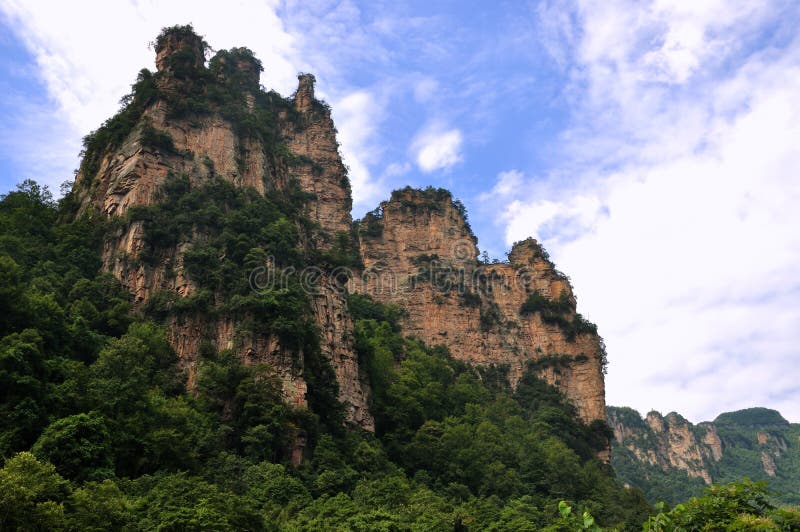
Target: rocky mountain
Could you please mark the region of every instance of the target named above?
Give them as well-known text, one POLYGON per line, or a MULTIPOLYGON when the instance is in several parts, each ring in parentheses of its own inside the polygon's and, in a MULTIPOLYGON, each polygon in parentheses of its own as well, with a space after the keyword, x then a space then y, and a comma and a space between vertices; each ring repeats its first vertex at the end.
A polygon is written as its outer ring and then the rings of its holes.
POLYGON ((231 350, 246 364, 268 364, 282 383, 285 401, 294 406, 330 401, 323 392, 324 372, 331 368, 347 421, 373 431, 369 383, 355 350, 348 294, 361 294, 402 309, 401 330, 432 345, 444 344, 455 358, 500 374, 514 387, 527 367, 564 392, 585 425, 604 421, 604 347, 595 327, 580 316, 568 278, 557 271, 540 244, 531 239, 516 244, 503 263, 480 262, 477 241, 470 229, 463 205, 442 189, 400 190, 361 221, 352 222, 350 185, 343 165, 329 108, 315 97, 313 75, 300 74, 297 91, 288 99, 259 87, 261 64, 246 47, 219 51, 206 63, 207 44, 188 27, 174 27, 162 33, 155 44, 157 72, 142 71, 121 112, 86 138, 84 157, 73 187, 77 215, 95 215, 111 224, 102 249, 103 269, 114 275, 133 296, 134 308, 167 323, 169 338, 192 387, 204 352, 231 350), (283 283, 279 288, 293 294, 293 303, 307 309, 308 320, 279 324, 284 298, 265 304, 260 278, 283 283), (259 200, 275 208, 268 212, 259 206, 259 200))
POLYGON ((675 412, 663 416, 653 410, 643 418, 635 410, 624 407, 607 407, 607 419, 614 433, 611 460, 620 480, 643 490, 651 501, 663 500, 673 504, 699 494, 703 488, 713 483, 724 483, 747 477, 753 480, 767 480, 777 499, 785 503, 800 504, 800 425, 788 423, 777 411, 764 408, 754 408, 722 414, 713 421, 693 424, 675 412))

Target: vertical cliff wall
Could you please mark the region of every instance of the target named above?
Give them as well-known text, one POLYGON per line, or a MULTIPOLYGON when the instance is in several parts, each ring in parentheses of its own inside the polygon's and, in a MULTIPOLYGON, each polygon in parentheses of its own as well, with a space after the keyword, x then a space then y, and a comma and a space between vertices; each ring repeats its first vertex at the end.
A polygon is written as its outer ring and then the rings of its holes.
POLYGON ((700 478, 707 484, 712 484, 711 472, 713 463, 719 461, 722 455, 722 443, 713 424, 701 424, 696 427, 674 412, 665 417, 656 411, 651 412, 642 420, 638 414, 627 409, 608 408, 608 422, 614 432, 615 444, 623 446, 633 454, 637 460, 664 471, 672 469, 685 472, 689 477, 700 478))
MULTIPOLYGON (((117 276, 133 295, 137 308, 145 310, 154 298, 170 294, 182 302, 197 296, 202 292, 185 269, 184 256, 209 241, 209 236, 199 227, 145 261, 142 257, 149 247, 146 222, 129 215, 137 209, 152 207, 165 201, 165 188, 171 180, 184 179, 188 190, 195 190, 219 178, 237 188, 280 197, 305 193, 298 232, 304 254, 328 248, 337 234, 350 229, 350 187, 339 153, 329 109, 314 97, 313 75, 300 76, 297 93, 288 100, 258 87, 261 64, 246 48, 219 52, 206 67, 204 41, 192 32, 178 27, 160 36, 156 44, 157 73, 142 72, 126 108, 91 137, 74 188, 82 213, 94 210, 117 221, 103 248, 103 268, 117 276)), ((231 350, 248 363, 268 363, 281 378, 288 403, 299 406, 306 405, 308 389, 303 366, 303 354, 286 349, 277 335, 254 332, 244 318, 217 312, 201 312, 168 317, 170 339, 189 375, 191 386, 203 346, 231 350)), ((368 396, 352 346, 352 324, 343 294, 328 275, 322 275, 310 299, 310 310, 320 335, 320 351, 334 368, 348 419, 370 430, 373 424, 368 407, 368 396)), ((219 293, 211 306, 224 303, 219 293)), ((248 271, 237 272, 246 280, 248 271)))
POLYGON ((516 384, 526 367, 532 365, 545 380, 559 388, 576 407, 584 423, 605 419, 603 364, 604 348, 596 330, 576 313, 574 296, 568 279, 556 270, 539 244, 531 239, 517 243, 509 254, 507 263, 479 264, 477 242, 466 221, 463 206, 442 189, 419 190, 406 189, 393 193, 392 198, 362 220, 359 227, 360 250, 365 274, 352 282, 352 289, 370 295, 380 301, 401 306, 407 312, 402 322, 404 333, 418 337, 430 344, 446 344, 455 358, 481 366, 495 365, 506 368, 512 385, 516 384))
POLYGON ((405 308, 403 332, 432 344, 446 344, 455 358, 478 365, 504 368, 513 387, 529 367, 564 392, 585 424, 604 419, 604 347, 595 327, 579 316, 569 280, 555 268, 535 239, 515 244, 506 263, 480 264, 477 243, 466 220, 464 207, 442 189, 402 190, 359 223, 357 242, 352 230, 350 185, 339 152, 329 107, 315 98, 313 75, 301 74, 296 93, 288 99, 259 87, 260 62, 245 48, 218 51, 206 65, 207 44, 189 28, 176 27, 163 32, 155 43, 157 72, 142 71, 121 112, 87 138, 85 155, 73 189, 81 213, 97 212, 112 222, 103 250, 103 268, 113 273, 133 295, 137 311, 159 315, 169 326, 169 336, 193 385, 203 350, 231 350, 248 363, 270 365, 281 379, 287 402, 299 406, 307 405, 312 391, 306 363, 318 353, 331 367, 348 420, 372 431, 368 388, 353 348, 352 319, 347 309, 343 276, 333 274, 337 266, 354 267, 348 288, 405 308), (247 275, 267 267, 294 276, 289 285, 269 286, 263 295, 247 286, 247 275), (287 319, 305 307, 317 341, 308 343, 302 324, 287 319), (313 287, 298 277, 301 268, 315 266, 313 287))

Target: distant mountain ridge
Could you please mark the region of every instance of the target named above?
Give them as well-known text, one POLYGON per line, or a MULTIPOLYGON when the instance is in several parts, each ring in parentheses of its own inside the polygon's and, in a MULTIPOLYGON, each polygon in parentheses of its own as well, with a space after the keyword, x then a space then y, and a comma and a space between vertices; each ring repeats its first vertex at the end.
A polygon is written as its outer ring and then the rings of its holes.
POLYGON ((775 410, 758 407, 720 414, 714 421, 693 424, 675 412, 662 416, 659 412, 651 411, 644 417, 631 408, 610 406, 606 409, 608 422, 614 433, 612 445, 612 464, 620 481, 643 490, 651 502, 662 500, 673 504, 701 493, 703 488, 712 483, 728 482, 745 477, 755 480, 767 480, 777 501, 792 504, 800 504, 800 424, 791 424, 775 410))

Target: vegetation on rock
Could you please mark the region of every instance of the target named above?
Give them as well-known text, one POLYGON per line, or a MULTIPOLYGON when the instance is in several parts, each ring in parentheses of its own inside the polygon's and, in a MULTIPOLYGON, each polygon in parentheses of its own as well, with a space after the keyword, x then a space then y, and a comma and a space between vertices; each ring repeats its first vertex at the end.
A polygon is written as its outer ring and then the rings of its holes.
POLYGON ((778 504, 800 504, 800 426, 788 423, 777 411, 761 408, 755 408, 722 414, 713 421, 694 425, 674 413, 662 418, 656 412, 649 415, 655 419, 664 419, 664 431, 654 431, 636 411, 630 408, 608 407, 608 421, 624 439, 612 442, 612 464, 621 481, 642 489, 651 502, 663 501, 675 504, 702 493, 707 486, 700 474, 706 471, 711 481, 717 483, 731 483, 746 477, 754 480, 767 482, 770 488, 769 499, 778 504), (682 460, 688 464, 681 469, 674 465, 682 460), (679 442, 681 446, 673 448, 671 442, 679 442))
MULTIPOLYGON (((480 372, 449 357, 446 350, 403 337, 399 331, 400 310, 373 302, 364 296, 350 296, 349 306, 355 320, 356 347, 374 390, 375 434, 343 429, 336 417, 310 401, 310 409, 292 408, 281 400, 280 384, 265 367, 245 366, 229 353, 206 350, 193 393, 189 393, 164 329, 143 314, 130 312, 129 297, 112 277, 99 273, 103 222, 88 216, 69 223, 56 223, 60 210, 45 189, 29 182, 0 200, 0 249, 5 291, 16 296, 5 299, 0 361, 3 383, 2 465, 0 498, 4 528, 92 529, 154 528, 265 529, 376 528, 497 529, 541 528, 558 520, 558 502, 564 498, 596 515, 599 522, 635 529, 648 515, 648 507, 637 492, 618 487, 610 471, 594 458, 605 440, 576 420, 574 411, 557 391, 528 374, 517 388, 484 381, 480 372), (297 468, 290 466, 291 449, 298 433, 308 437, 307 460, 297 468)), ((230 231, 237 216, 269 208, 269 199, 236 202, 237 194, 223 187, 215 197, 226 205, 220 218, 205 219, 203 202, 196 203, 196 218, 213 235, 230 231)), ((208 282, 209 290, 226 286, 215 273, 208 282)), ((175 235, 195 225, 175 219, 175 235)), ((138 211, 131 218, 159 217, 157 212, 138 211)), ((287 254, 285 260, 304 260, 287 254)))

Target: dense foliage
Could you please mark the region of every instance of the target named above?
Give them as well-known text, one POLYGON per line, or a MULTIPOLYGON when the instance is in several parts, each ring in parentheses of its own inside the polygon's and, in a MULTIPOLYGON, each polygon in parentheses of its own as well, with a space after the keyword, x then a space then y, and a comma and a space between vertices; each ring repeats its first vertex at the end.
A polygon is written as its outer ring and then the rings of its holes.
POLYGON ((724 485, 717 485, 707 489, 703 496, 693 498, 669 511, 663 511, 663 505, 658 506, 662 511, 648 520, 644 527, 644 532, 680 532, 688 530, 712 530, 772 532, 800 530, 800 508, 776 508, 769 500, 769 495, 764 482, 754 482, 746 479, 724 485))
POLYGON ((741 428, 788 428, 789 422, 781 416, 779 412, 767 408, 759 407, 755 407, 732 412, 721 413, 713 422, 717 427, 729 426, 741 428))
POLYGON ((534 291, 529 294, 527 300, 520 306, 520 314, 525 315, 538 313, 544 323, 555 324, 564 331, 568 341, 574 341, 579 334, 598 334, 596 325, 588 321, 579 312, 570 317, 574 310, 574 306, 565 292, 561 293, 558 300, 551 300, 534 291))
MULTIPOLYGON (((4 289, 0 371, 3 416, 0 432, 4 462, 0 476, 3 529, 197 529, 344 528, 359 529, 427 527, 434 529, 536 529, 558 521, 557 503, 564 498, 595 513, 602 522, 633 526, 646 518, 648 508, 636 492, 621 489, 593 456, 606 437, 603 427, 583 427, 557 392, 528 375, 513 394, 499 379, 484 381, 473 369, 450 358, 446 351, 400 337, 397 321, 401 311, 353 295, 349 302, 355 318, 357 349, 373 386, 377 434, 341 430, 341 424, 321 422, 333 415, 312 403, 311 410, 293 409, 282 402, 279 382, 260 366, 244 366, 228 353, 206 349, 194 392, 189 394, 162 326, 150 320, 159 313, 132 314, 129 297, 113 277, 98 273, 102 235, 134 220, 148 223, 149 246, 142 260, 160 256, 166 241, 201 226, 209 233, 210 257, 233 256, 230 268, 242 267, 256 245, 287 263, 306 260, 287 247, 282 255, 270 229, 291 206, 278 206, 213 181, 194 191, 179 179, 172 182, 159 207, 131 211, 130 218, 110 224, 85 216, 71 222, 56 223, 69 198, 56 205, 46 190, 29 181, 0 200, 0 260, 4 289), (297 435, 309 439, 308 461, 296 469, 288 461, 297 435), (236 225, 250 221, 266 232, 243 244, 237 231, 258 234, 236 225), (185 212, 191 205, 192 220, 163 213, 185 212)), ((243 291, 235 281, 226 285, 225 260, 211 262, 190 275, 209 275, 208 290, 224 291, 231 301, 243 291)), ((284 319, 303 315, 302 308, 280 307, 284 319)))

